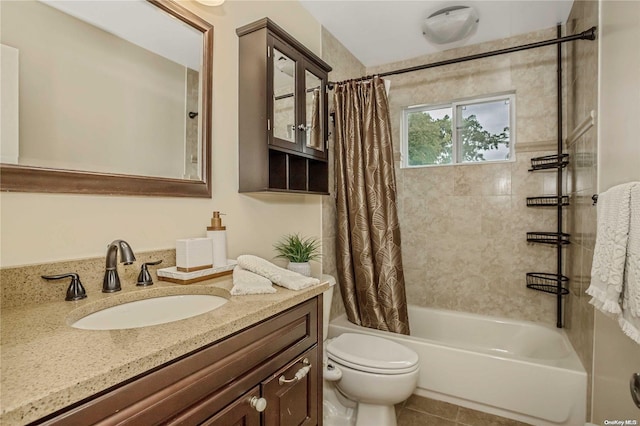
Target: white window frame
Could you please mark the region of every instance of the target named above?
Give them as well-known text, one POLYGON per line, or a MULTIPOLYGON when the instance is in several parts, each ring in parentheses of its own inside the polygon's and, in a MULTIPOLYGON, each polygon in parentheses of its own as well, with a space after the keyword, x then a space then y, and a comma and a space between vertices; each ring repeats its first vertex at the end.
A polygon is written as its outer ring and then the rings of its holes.
POLYGON ((440 104, 425 104, 412 106, 404 108, 402 112, 401 127, 401 168, 412 168, 433 167, 486 164, 511 162, 515 162, 516 126, 516 104, 515 93, 511 92, 509 93, 499 94, 488 96, 454 100, 448 103, 440 104), (509 149, 509 160, 492 160, 484 161, 462 162, 459 156, 462 142, 458 137, 458 108, 462 106, 467 106, 482 103, 496 102, 494 101, 509 100, 509 134, 510 138, 509 149), (409 165, 408 140, 408 117, 410 113, 440 109, 451 108, 452 112, 451 118, 452 126, 452 163, 444 164, 409 165))

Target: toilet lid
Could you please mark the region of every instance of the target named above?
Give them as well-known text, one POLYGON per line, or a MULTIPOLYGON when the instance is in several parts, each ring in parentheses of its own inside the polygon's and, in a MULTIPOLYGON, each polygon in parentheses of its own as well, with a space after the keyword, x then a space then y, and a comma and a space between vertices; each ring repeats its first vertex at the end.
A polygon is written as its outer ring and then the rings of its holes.
POLYGON ((414 371, 417 367, 419 359, 417 354, 412 350, 402 345, 387 339, 370 335, 350 333, 344 333, 329 342, 326 349, 328 356, 335 361, 358 370, 383 374, 400 374, 414 371))

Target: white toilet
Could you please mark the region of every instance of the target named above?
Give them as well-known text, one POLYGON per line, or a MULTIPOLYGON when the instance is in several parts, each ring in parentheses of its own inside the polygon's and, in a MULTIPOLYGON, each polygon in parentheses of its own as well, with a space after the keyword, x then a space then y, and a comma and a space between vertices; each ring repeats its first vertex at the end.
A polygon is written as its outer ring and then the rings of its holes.
MULTIPOLYGON (((396 426, 395 410, 394 405, 407 399, 416 388, 419 371, 418 355, 411 349, 390 340, 365 334, 346 333, 325 342, 325 364, 323 369, 324 381, 324 425, 329 426, 345 426, 349 425, 364 426, 396 426)), ((324 309, 323 328, 325 340, 327 335, 334 280, 333 276, 325 275, 322 277, 333 286, 324 293, 324 309)))

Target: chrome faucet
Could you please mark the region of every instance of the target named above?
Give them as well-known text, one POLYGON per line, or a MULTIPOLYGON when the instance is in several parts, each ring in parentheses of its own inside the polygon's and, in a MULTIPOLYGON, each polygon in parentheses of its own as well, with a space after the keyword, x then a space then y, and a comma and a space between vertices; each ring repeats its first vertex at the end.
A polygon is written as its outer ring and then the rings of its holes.
POLYGON ((117 270, 117 252, 120 247, 120 261, 126 265, 132 264, 136 259, 134 254, 129 244, 123 240, 114 240, 108 247, 106 257, 106 268, 103 283, 103 287, 102 292, 109 293, 120 291, 121 289, 120 281, 117 270))

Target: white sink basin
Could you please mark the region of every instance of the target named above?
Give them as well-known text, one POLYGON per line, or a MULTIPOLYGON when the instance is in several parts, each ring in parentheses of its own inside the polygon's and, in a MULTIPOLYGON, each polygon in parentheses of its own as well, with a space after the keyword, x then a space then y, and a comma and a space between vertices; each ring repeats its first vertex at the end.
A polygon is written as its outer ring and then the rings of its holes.
POLYGON ((136 328, 172 322, 196 316, 213 310, 225 304, 228 300, 222 297, 211 295, 191 294, 189 295, 179 295, 156 297, 121 304, 89 314, 71 324, 73 328, 92 330, 107 330, 136 328))

